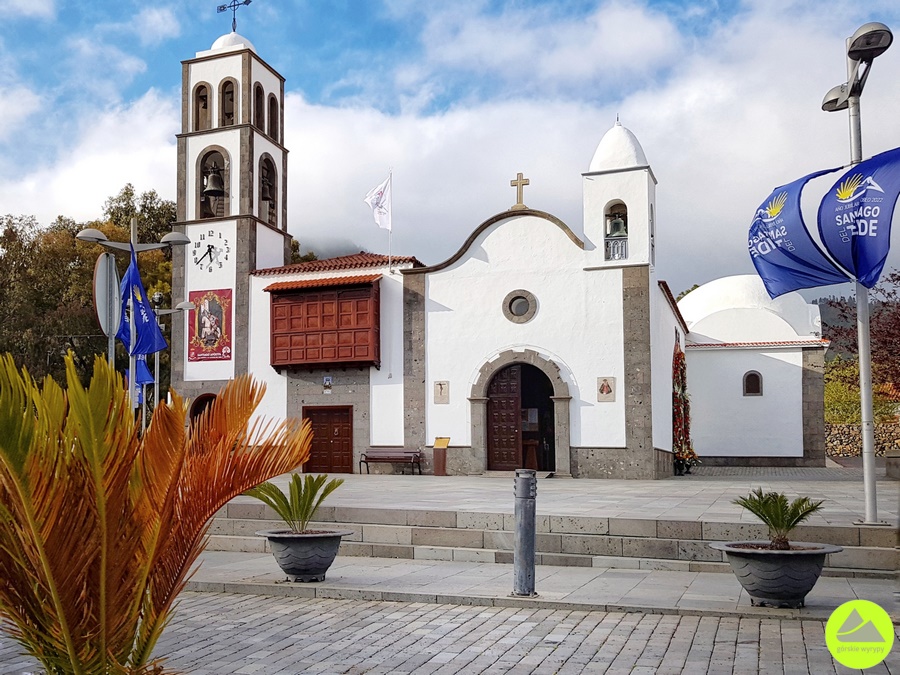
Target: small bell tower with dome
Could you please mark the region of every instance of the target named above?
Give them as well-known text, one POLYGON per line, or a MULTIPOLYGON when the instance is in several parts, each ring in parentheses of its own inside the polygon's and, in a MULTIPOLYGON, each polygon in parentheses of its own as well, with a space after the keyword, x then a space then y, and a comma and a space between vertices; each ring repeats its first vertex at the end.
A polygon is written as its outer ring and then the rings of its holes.
POLYGON ((642 148, 634 134, 620 123, 617 118, 616 123, 602 138, 594 154, 588 171, 583 174, 584 210, 584 235, 597 246, 591 264, 600 267, 612 267, 647 264, 655 266, 655 198, 656 180, 642 148))
POLYGON ((193 398, 217 391, 224 382, 248 370, 250 289, 248 274, 258 269, 280 266, 289 262, 291 238, 287 231, 287 151, 284 146, 284 78, 260 57, 251 41, 234 31, 217 39, 209 49, 182 63, 182 131, 177 137, 177 223, 192 243, 173 255, 173 297, 194 302, 196 309, 172 325, 172 385, 182 394, 193 398))

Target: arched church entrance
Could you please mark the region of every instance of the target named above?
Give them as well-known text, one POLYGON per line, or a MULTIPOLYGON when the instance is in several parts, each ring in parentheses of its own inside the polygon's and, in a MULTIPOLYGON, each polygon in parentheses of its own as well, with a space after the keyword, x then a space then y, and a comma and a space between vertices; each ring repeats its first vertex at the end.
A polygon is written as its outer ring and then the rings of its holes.
POLYGON ((486 438, 488 470, 512 470, 523 467, 543 471, 555 471, 555 433, 554 424, 553 385, 547 375, 535 366, 523 363, 503 367, 493 376, 488 387, 486 438))

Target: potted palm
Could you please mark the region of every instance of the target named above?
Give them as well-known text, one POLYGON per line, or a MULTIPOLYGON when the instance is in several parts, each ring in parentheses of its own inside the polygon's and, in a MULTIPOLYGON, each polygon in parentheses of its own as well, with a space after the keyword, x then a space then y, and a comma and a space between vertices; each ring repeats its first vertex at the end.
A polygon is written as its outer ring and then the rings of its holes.
POLYGON ((740 583, 750 596, 752 605, 797 608, 804 606, 806 596, 811 590, 822 572, 826 555, 842 551, 842 547, 825 544, 789 541, 788 536, 793 529, 821 509, 823 501, 813 502, 807 497, 799 497, 790 503, 784 494, 773 492, 764 493, 760 487, 747 496, 735 499, 734 503, 747 509, 769 527, 770 541, 717 542, 709 544, 712 548, 725 552, 727 559, 740 583))
POLYGON ((265 482, 249 490, 245 494, 257 498, 273 509, 289 528, 285 529, 260 531, 255 534, 267 537, 275 559, 290 581, 311 582, 323 581, 326 572, 336 558, 342 537, 354 533, 350 531, 309 530, 309 524, 324 499, 343 483, 343 479, 328 480, 328 475, 309 475, 293 474, 286 494, 272 482, 265 482))

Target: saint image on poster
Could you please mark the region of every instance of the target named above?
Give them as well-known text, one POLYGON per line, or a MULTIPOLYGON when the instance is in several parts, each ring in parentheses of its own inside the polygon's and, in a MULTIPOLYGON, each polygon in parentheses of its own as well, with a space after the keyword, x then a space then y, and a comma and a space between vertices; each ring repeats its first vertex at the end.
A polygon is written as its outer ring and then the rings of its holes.
POLYGON ((188 362, 230 360, 232 351, 231 306, 231 288, 222 290, 190 292, 189 298, 195 307, 189 327, 188 362))

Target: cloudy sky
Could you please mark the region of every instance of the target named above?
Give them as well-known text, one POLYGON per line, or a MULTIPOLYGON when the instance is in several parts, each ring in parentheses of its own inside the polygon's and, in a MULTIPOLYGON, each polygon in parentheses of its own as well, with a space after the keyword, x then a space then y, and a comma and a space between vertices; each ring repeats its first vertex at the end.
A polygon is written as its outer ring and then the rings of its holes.
MULTIPOLYGON (((364 249, 387 253, 387 234, 376 227, 362 197, 394 168, 394 253, 415 255, 430 265, 451 256, 481 222, 514 204, 515 192, 508 183, 520 170, 532 181, 525 193, 526 205, 553 213, 577 232, 582 230, 581 182, 597 144, 618 116, 639 139, 658 179, 658 270, 675 291, 727 274, 753 272, 746 248, 746 230, 757 207, 773 188, 819 168, 839 166, 849 161, 848 115, 819 110, 824 92, 847 79, 843 40, 862 24, 876 19, 900 31, 900 5, 894 0, 721 0, 457 0, 450 2, 407 0, 257 0, 238 11, 238 30, 286 80, 285 143, 289 150, 289 230, 304 246, 324 255, 364 249)), ((0 213, 33 214, 44 224, 61 214, 82 221, 101 216, 103 201, 127 183, 175 199, 175 134, 180 131, 181 60, 192 58, 231 28, 231 13, 216 14, 217 0, 0 0, 0 213)), ((876 60, 862 100, 864 157, 900 145, 900 44, 876 60)), ((804 204, 811 225, 819 199, 831 184, 810 183, 804 204)), ((900 255, 893 253, 889 266, 900 267, 900 255)))

